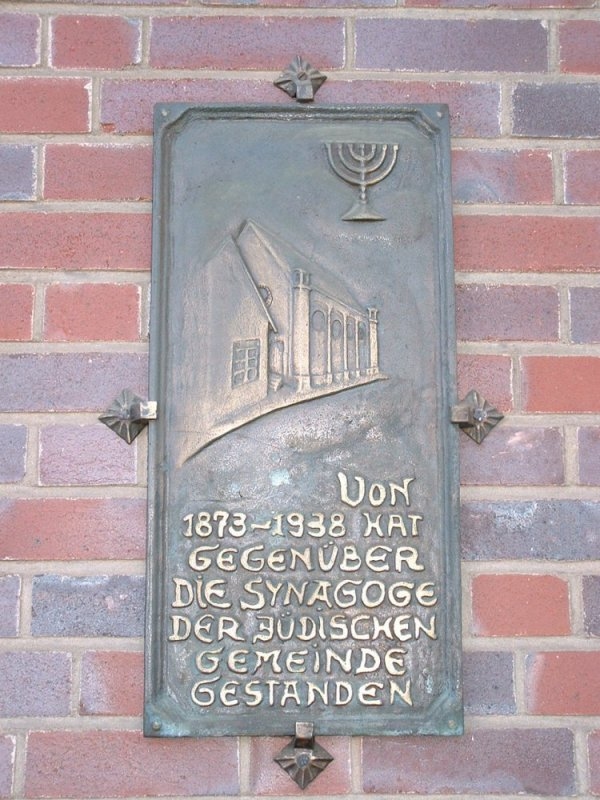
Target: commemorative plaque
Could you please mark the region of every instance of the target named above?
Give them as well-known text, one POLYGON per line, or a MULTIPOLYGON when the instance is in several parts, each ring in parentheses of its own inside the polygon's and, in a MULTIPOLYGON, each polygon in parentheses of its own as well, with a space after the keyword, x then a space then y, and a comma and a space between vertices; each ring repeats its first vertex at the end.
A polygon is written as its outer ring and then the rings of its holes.
POLYGON ((317 734, 461 733, 457 431, 449 420, 455 386, 448 112, 446 106, 358 107, 224 107, 171 104, 157 107, 151 342, 151 399, 158 402, 158 419, 150 431, 150 526, 147 635, 145 733, 150 736, 291 735, 297 722, 313 724, 317 734))

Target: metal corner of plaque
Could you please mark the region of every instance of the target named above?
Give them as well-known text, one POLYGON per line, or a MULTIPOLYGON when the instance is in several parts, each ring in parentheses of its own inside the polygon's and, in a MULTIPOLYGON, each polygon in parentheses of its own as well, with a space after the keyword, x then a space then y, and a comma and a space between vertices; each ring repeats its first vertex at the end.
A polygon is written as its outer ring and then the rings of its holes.
POLYGON ((490 432, 504 417, 502 413, 488 402, 482 395, 475 390, 471 390, 460 403, 451 408, 451 422, 456 424, 471 438, 479 445, 490 432))
POLYGON ((140 434, 149 421, 157 418, 157 402, 144 399, 128 389, 124 389, 105 412, 97 418, 129 444, 140 434))
POLYGON ((295 729, 295 735, 289 744, 284 747, 274 759, 290 776, 301 789, 305 789, 334 759, 324 748, 315 741, 314 730, 314 724, 309 722, 296 722, 295 729))
POLYGON ((298 54, 285 69, 279 77, 273 82, 276 87, 284 91, 291 97, 299 102, 313 102, 315 95, 327 78, 328 77, 312 66, 298 54))

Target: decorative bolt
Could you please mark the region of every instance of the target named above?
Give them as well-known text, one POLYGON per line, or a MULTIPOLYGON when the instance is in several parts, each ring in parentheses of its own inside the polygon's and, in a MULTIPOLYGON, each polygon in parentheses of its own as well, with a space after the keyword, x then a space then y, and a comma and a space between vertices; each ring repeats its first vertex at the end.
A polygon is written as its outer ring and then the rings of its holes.
POLYGON ((284 91, 291 97, 300 102, 312 102, 316 93, 327 78, 298 55, 290 64, 278 78, 274 81, 274 85, 284 91))
POLYGON ((152 730, 156 731, 160 731, 162 727, 162 723, 158 720, 154 720, 152 723, 152 730))

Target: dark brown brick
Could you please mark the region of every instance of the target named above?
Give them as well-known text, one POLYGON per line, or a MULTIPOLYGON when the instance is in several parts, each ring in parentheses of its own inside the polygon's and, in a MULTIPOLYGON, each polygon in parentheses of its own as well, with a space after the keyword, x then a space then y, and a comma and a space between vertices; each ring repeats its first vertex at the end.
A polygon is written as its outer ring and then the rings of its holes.
POLYGON ((0 80, 0 131, 7 133, 83 133, 90 130, 90 87, 88 81, 74 78, 52 78, 24 77, 22 78, 4 78, 0 80))
POLYGON ((597 533, 600 526, 600 503, 577 500, 528 501, 496 503, 482 502, 468 502, 462 506, 461 545, 463 557, 467 560, 479 560, 526 559, 552 561, 580 561, 600 559, 600 538, 597 533))
POLYGON ((71 659, 68 653, 50 652, 12 651, 14 652, 0 652, 0 674, 2 675, 3 689, 0 693, 0 716, 7 717, 34 716, 65 716, 69 714, 70 706, 71 676, 71 659))
POLYGON ((144 593, 144 579, 140 576, 100 576, 78 577, 51 575, 34 577, 32 604, 32 635, 37 636, 97 636, 136 637, 141 635, 143 631, 144 593))
POLYGON ((600 261, 597 256, 600 249, 600 219, 593 217, 572 217, 473 215, 463 216, 457 215, 454 219, 455 247, 455 262, 457 270, 472 271, 595 272, 600 271, 600 261))
POLYGON ((525 286, 495 286, 464 285, 457 287, 456 296, 457 328, 459 340, 474 341, 557 341, 559 332, 559 299, 557 290, 551 287, 525 286))
POLYGON ((141 394, 146 393, 147 377, 147 357, 137 354, 57 353, 42 355, 34 354, 0 355, 0 372, 4 379, 0 383, 0 406, 3 410, 16 412, 25 411, 87 411, 102 412, 108 407, 123 388, 128 387, 141 394))
POLYGON ((136 446, 128 444, 102 423, 91 425, 55 425, 42 428, 40 432, 40 441, 39 476, 41 485, 115 485, 136 483, 136 446))
POLYGON ((21 589, 21 580, 19 576, 15 575, 2 575, 0 578, 0 637, 13 637, 17 636, 19 627, 19 605, 21 589))
POLYGON ((61 144, 47 146, 45 153, 45 171, 44 194, 47 199, 81 200, 146 200, 151 198, 152 190, 152 148, 145 146, 97 145, 77 145, 61 144))
POLYGON ((588 738, 589 759, 590 769, 590 788, 592 793, 596 795, 600 795, 600 730, 591 733, 588 738))
POLYGON ((453 20, 389 19, 359 19, 356 23, 356 37, 357 47, 356 62, 359 69, 380 69, 430 72, 471 71, 547 71, 547 31, 540 21, 500 20, 453 20))
POLYGON ((561 71, 566 73, 595 74, 600 73, 600 22, 592 20, 569 20, 561 23, 559 27, 559 57, 561 71))
POLYGON ((600 576, 594 575, 592 576, 587 576, 583 578, 583 601, 584 627, 587 634, 593 636, 600 637, 600 576))
POLYGON ((25 798, 78 798, 183 796, 235 795, 239 792, 237 754, 237 741, 233 736, 216 739, 146 739, 137 731, 80 731, 33 732, 29 736, 25 783, 25 798))
POLYGON ((460 354, 457 360, 458 394, 459 398, 463 398, 468 392, 475 389, 496 408, 505 413, 511 410, 513 406, 512 389, 512 363, 509 357, 501 355, 484 355, 460 354))
POLYGON ((532 203, 547 204, 553 202, 552 155, 545 151, 528 150, 518 151, 486 150, 454 150, 452 160, 453 188, 453 199, 458 202, 467 203, 532 203))
POLYGON ((33 199, 35 190, 34 170, 35 166, 35 155, 32 146, 4 144, 0 146, 0 200, 24 201, 33 199))
POLYGON ((89 715, 141 716, 143 709, 143 687, 144 681, 143 654, 135 652, 89 652, 84 654, 81 664, 80 714, 89 715))
POLYGON ((10 425, 0 425, 0 483, 13 483, 21 481, 25 475, 26 467, 27 443, 27 428, 22 425, 10 425))
POLYGON ((570 10, 581 8, 591 8, 595 7, 596 0, 405 0, 405 6, 411 7, 456 8, 480 8, 505 9, 520 9, 527 10, 541 8, 562 8, 570 10))
POLYGON ((562 455, 562 438, 559 430, 552 428, 513 428, 501 423, 478 447, 472 447, 472 440, 465 436, 461 438, 461 480, 462 484, 485 485, 561 485, 564 481, 564 471, 562 455))
POLYGON ((571 631, 570 618, 569 591, 567 582, 553 575, 486 574, 473 577, 472 584, 472 599, 473 633, 479 636, 555 636, 568 635, 571 631))
POLYGON ((600 715, 600 651, 592 652, 556 652, 538 653, 527 658, 526 665, 526 688, 527 708, 530 713, 544 715, 600 715))
POLYGON ((335 759, 321 775, 303 791, 298 787, 272 758, 290 741, 286 739, 266 737, 252 737, 250 744, 250 791, 253 796, 290 796, 315 795, 327 797, 351 793, 350 774, 350 739, 346 737, 319 737, 319 742, 335 759))
MULTIPOLYGON (((286 95, 273 87, 271 81, 243 80, 234 80, 107 80, 103 82, 101 100, 101 122, 104 130, 117 133, 148 133, 152 131, 153 109, 155 103, 176 101, 205 103, 230 102, 251 102, 286 103, 286 95)), ((329 79, 319 91, 319 101, 334 103, 407 103, 411 102, 448 103, 451 110, 451 123, 454 136, 473 136, 492 137, 500 134, 500 89, 496 83, 431 82, 340 81, 329 79)))
POLYGON ((44 499, 12 499, 2 498, 0 502, 0 551, 5 559, 38 561, 49 560, 143 559, 145 550, 146 516, 145 500, 140 499, 105 498, 83 499, 48 498, 44 499))
POLYGON ((515 89, 513 95, 513 134, 518 135, 540 137, 583 138, 596 138, 600 125, 600 85, 596 83, 580 83, 534 84, 520 83, 515 89))
POLYGON ((38 16, 31 14, 9 13, 1 13, 0 18, 0 67, 25 67, 39 64, 40 50, 40 36, 41 22, 38 16))
POLYGON ((51 22, 51 58, 53 67, 66 68, 80 68, 120 69, 139 63, 141 47, 141 22, 132 18, 92 15, 56 16, 51 22))
POLYGON ((512 654, 500 652, 465 652, 463 656, 463 690, 465 710, 467 714, 480 715, 487 715, 492 714, 507 715, 516 713, 516 705, 514 691, 514 666, 512 654))
POLYGON ((593 205, 600 204, 600 150, 587 150, 583 151, 570 151, 564 154, 564 177, 566 202, 570 204, 589 204, 593 205))
POLYGON ((32 337, 34 290, 33 285, 25 284, 0 284, 0 340, 7 341, 29 341, 32 337))
POLYGON ((321 68, 342 68, 344 59, 344 21, 340 18, 307 18, 218 16, 214 17, 187 17, 157 18, 153 19, 150 47, 150 63, 152 67, 192 69, 222 69, 226 70, 245 69, 277 70, 289 62, 290 49, 305 54, 309 61, 321 68))
POLYGON ((546 356, 532 356, 522 358, 523 406, 526 411, 553 413, 587 413, 600 411, 600 393, 596 390, 600 383, 600 358, 595 357, 573 356, 562 357, 546 356))
POLYGON ((580 428, 578 432, 579 456, 579 479, 581 484, 596 486, 600 485, 600 428, 589 428, 580 428))
POLYGON ((150 218, 149 214, 127 213, 62 213, 13 212, 0 214, 0 267, 23 269, 75 269, 144 270, 150 267, 150 218))
POLYGON ((570 289, 571 327, 571 340, 576 343, 595 343, 600 342, 600 315, 597 311, 600 307, 600 287, 576 287, 570 289))
POLYGON ((0 797, 7 798, 12 796, 13 778, 15 755, 15 738, 10 736, 4 736, 0 735, 0 797))
POLYGON ((415 793, 420 794, 514 794, 569 795, 575 793, 573 734, 566 729, 518 729, 514 730, 474 730, 462 737, 412 737, 384 738, 368 737, 363 740, 364 791, 381 794, 415 793))

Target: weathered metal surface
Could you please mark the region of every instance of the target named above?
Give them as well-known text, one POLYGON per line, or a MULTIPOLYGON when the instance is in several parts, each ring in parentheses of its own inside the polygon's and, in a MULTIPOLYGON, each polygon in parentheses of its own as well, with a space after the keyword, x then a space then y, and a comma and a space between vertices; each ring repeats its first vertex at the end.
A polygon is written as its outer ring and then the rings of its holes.
POLYGON ((471 438, 479 445, 491 431, 505 416, 474 390, 471 390, 461 402, 453 407, 451 413, 451 421, 456 424, 471 438))
POLYGON ((314 725, 319 734, 461 733, 457 430, 449 419, 455 395, 448 116, 445 106, 369 107, 200 107, 169 105, 157 108, 150 391, 161 412, 150 432, 150 525, 145 732, 150 735, 292 734, 297 719, 314 725))

